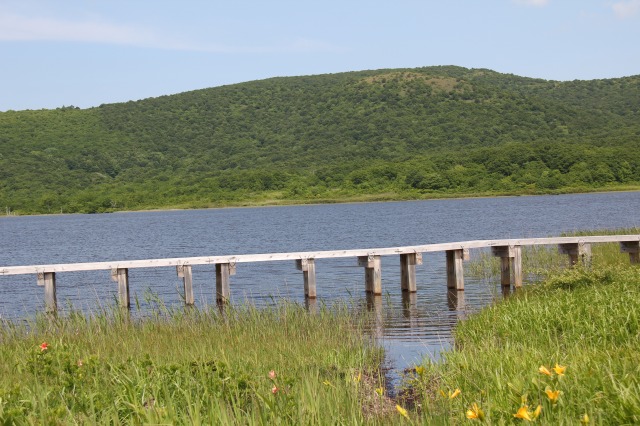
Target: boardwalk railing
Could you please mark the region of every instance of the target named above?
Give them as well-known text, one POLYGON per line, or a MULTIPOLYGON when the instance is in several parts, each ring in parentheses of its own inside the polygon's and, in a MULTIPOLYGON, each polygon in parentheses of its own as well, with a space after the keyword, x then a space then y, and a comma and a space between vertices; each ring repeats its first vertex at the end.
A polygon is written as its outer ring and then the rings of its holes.
POLYGON ((192 265, 216 265, 216 301, 224 303, 230 298, 230 276, 235 275, 237 263, 281 261, 295 261, 297 268, 303 272, 305 296, 312 299, 316 297, 315 259, 321 259, 354 257, 365 270, 365 292, 377 295, 382 294, 381 277, 381 256, 400 255, 401 289, 407 292, 416 292, 416 266, 422 264, 422 253, 446 252, 447 287, 453 290, 464 291, 463 261, 469 259, 469 249, 490 247, 493 255, 501 259, 501 285, 522 287, 522 246, 547 245, 557 245, 560 253, 568 255, 570 263, 588 262, 591 256, 591 244, 618 242, 622 253, 629 253, 631 263, 640 264, 640 235, 612 235, 608 236, 594 236, 482 240, 398 247, 328 251, 254 254, 223 256, 195 257, 61 264, 0 267, 0 275, 33 274, 37 276, 37 283, 45 288, 45 305, 47 312, 57 311, 56 288, 56 273, 101 270, 110 270, 112 278, 118 284, 118 303, 124 307, 130 307, 128 270, 133 268, 176 267, 178 276, 183 279, 185 304, 194 304, 192 280, 192 265))

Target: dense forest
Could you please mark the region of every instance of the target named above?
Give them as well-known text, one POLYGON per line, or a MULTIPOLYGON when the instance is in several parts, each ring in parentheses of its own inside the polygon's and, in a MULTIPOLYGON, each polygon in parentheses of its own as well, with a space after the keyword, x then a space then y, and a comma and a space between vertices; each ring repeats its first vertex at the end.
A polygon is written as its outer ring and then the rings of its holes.
POLYGON ((533 194, 638 188, 640 184, 640 76, 600 80, 561 82, 506 75, 489 70, 448 66, 354 72, 317 76, 274 78, 86 109, 63 107, 55 109, 0 112, 0 210, 20 213, 95 212, 157 208, 186 208, 237 205, 388 199, 406 199, 501 194, 533 194))

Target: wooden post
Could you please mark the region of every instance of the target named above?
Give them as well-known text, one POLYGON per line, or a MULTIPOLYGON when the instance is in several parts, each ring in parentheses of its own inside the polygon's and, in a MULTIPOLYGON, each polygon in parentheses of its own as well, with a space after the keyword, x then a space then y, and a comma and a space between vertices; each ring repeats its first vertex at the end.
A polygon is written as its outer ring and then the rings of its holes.
POLYGON ((464 291, 464 283, 463 260, 468 257, 468 251, 461 249, 457 249, 455 250, 447 250, 446 253, 447 281, 447 287, 450 289, 455 289, 459 291, 464 291))
POLYGON ((416 265, 422 264, 422 253, 407 253, 403 254, 400 254, 401 282, 401 288, 403 292, 410 292, 412 293, 417 291, 416 278, 416 265))
POLYGON ((620 249, 622 253, 628 253, 629 255, 631 264, 640 264, 640 241, 625 241, 620 243, 620 249))
POLYGON ((365 290, 367 293, 371 293, 375 295, 382 295, 381 274, 381 256, 371 254, 367 256, 358 256, 358 264, 365 267, 365 290))
POLYGON ((316 297, 316 287, 315 264, 315 259, 309 258, 311 259, 300 259, 296 260, 296 265, 297 269, 303 271, 304 283, 304 289, 305 297, 313 299, 317 298, 316 297))
POLYGON ((514 256, 512 261, 513 261, 514 282, 513 283, 515 288, 521 288, 523 284, 523 280, 522 257, 522 250, 521 246, 513 246, 513 252, 514 256))
POLYGON ((57 310, 56 285, 56 278, 54 272, 39 272, 37 275, 37 285, 45 287, 45 309, 46 313, 55 313, 57 310))
POLYGON ((217 302, 222 303, 227 303, 230 298, 230 276, 235 275, 236 268, 234 263, 221 263, 216 265, 216 298, 217 302))
POLYGON ((129 279, 128 281, 128 269, 126 268, 111 269, 111 274, 112 280, 118 283, 118 297, 119 305, 124 308, 129 308, 130 306, 129 279))
POLYGON ((184 294, 185 305, 194 305, 195 301, 194 298, 192 278, 192 269, 191 265, 178 265, 176 268, 178 277, 182 278, 183 282, 184 294))
POLYGON ((501 286, 510 287, 513 281, 513 284, 516 288, 521 288, 523 279, 522 276, 522 261, 521 246, 494 246, 492 249, 492 254, 497 257, 500 257, 501 261, 501 286), (513 280, 512 279, 512 273, 513 275, 513 280))
POLYGON ((577 264, 580 259, 584 266, 590 266, 591 260, 591 245, 588 243, 581 243, 563 243, 558 245, 558 249, 560 254, 565 254, 569 256, 570 266, 573 266, 577 264))

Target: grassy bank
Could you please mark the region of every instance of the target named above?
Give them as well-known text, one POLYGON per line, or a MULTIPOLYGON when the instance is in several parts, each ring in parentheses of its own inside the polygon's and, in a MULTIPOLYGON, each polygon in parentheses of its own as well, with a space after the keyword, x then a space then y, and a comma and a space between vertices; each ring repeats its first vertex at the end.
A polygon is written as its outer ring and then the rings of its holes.
POLYGON ((365 335, 361 327, 363 321, 345 309, 325 309, 311 316, 301 306, 286 304, 274 309, 236 308, 220 313, 216 310, 156 314, 155 318, 136 321, 120 315, 102 315, 88 319, 79 314, 50 323, 43 318, 27 326, 5 323, 0 332, 0 424, 66 424, 81 423, 143 424, 147 423, 192 424, 358 424, 381 416, 380 404, 371 396, 381 392, 382 381, 378 369, 383 354, 365 335))
POLYGON ((455 334, 456 350, 446 354, 442 362, 419 367, 406 378, 411 391, 406 396, 405 405, 415 404, 417 411, 413 414, 422 421, 455 424, 473 421, 481 421, 492 424, 508 424, 535 421, 545 424, 579 424, 587 421, 592 424, 640 424, 640 269, 628 266, 603 267, 593 271, 574 269, 555 276, 540 284, 526 288, 509 299, 488 308, 458 325, 455 334))

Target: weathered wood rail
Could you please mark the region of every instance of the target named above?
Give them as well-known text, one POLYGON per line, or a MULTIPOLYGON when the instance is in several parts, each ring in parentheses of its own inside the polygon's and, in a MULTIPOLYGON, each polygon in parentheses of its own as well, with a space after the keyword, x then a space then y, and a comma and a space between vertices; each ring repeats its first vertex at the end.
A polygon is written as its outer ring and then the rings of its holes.
POLYGON ((102 270, 110 270, 112 278, 117 283, 119 304, 124 307, 130 307, 128 270, 134 268, 176 267, 177 275, 183 279, 185 304, 190 305, 194 304, 192 280, 192 265, 216 265, 216 301, 223 303, 230 298, 230 277, 236 273, 236 265, 240 263, 282 261, 294 260, 298 269, 303 272, 305 297, 312 299, 316 297, 315 260, 322 259, 354 257, 365 270, 365 291, 377 295, 382 294, 381 275, 381 256, 400 255, 401 283, 402 292, 417 292, 416 279, 416 266, 422 264, 422 253, 442 252, 446 253, 447 287, 451 290, 464 291, 463 261, 469 259, 469 250, 490 247, 493 255, 501 259, 501 285, 522 287, 522 246, 547 245, 557 245, 560 253, 568 255, 570 264, 589 263, 591 256, 591 244, 619 242, 621 252, 629 254, 631 263, 640 264, 640 235, 613 235, 608 236, 594 236, 481 240, 399 247, 327 251, 258 254, 117 261, 44 265, 16 266, 0 267, 0 275, 33 274, 37 276, 37 283, 45 289, 45 307, 48 313, 57 311, 56 286, 56 273, 102 270))

